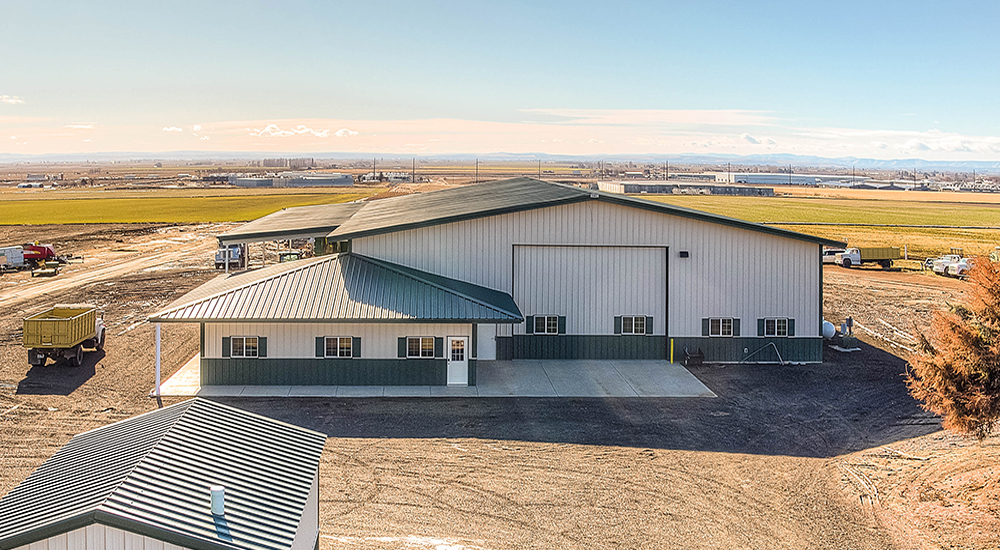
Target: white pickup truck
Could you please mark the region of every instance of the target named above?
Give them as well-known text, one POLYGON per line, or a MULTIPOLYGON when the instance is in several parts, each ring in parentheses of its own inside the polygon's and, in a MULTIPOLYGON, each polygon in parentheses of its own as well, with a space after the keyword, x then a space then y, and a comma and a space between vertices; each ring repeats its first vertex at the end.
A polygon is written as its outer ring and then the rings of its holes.
POLYGON ((949 254, 940 257, 934 260, 932 266, 933 272, 940 275, 946 275, 946 268, 950 265, 957 263, 962 259, 961 255, 955 254, 949 254))
POLYGON ((958 261, 945 266, 943 274, 946 276, 955 277, 965 279, 968 275, 971 268, 973 267, 974 259, 966 257, 967 258, 962 258, 958 261))

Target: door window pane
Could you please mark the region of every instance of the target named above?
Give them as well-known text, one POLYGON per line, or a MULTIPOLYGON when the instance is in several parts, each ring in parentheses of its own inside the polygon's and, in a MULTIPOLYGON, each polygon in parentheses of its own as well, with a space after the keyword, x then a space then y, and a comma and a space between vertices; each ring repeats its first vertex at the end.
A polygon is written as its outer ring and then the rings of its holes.
POLYGON ((461 362, 465 360, 465 344, 464 340, 452 340, 451 345, 451 361, 461 362))

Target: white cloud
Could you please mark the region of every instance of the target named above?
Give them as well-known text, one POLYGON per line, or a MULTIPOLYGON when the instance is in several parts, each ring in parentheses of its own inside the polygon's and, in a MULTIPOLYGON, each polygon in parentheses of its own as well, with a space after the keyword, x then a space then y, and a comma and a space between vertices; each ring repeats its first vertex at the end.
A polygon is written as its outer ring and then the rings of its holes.
POLYGON ((889 144, 883 141, 873 141, 870 145, 879 149, 887 149, 889 146, 889 144))
POLYGON ((26 102, 20 97, 18 96, 0 95, 0 103, 11 104, 11 105, 18 104, 22 104, 26 102))
POLYGON ((766 138, 765 141, 766 144, 770 146, 778 145, 776 144, 778 143, 774 140, 770 138, 766 138))
POLYGON ((746 133, 741 134, 741 139, 751 144, 758 145, 761 143, 761 142, 752 136, 746 133))
POLYGON ((18 138, 15 136, 10 136, 10 139, 16 140, 18 138))
POLYGON ((92 142, 92 139, 91 139, 87 138, 89 139, 84 139, 83 142, 92 142))
POLYGON ((350 130, 346 128, 342 128, 333 134, 337 137, 344 137, 357 136, 360 132, 350 130))
POLYGON ((599 144, 606 143, 602 140, 600 140, 595 138, 591 138, 588 142, 588 143, 595 144, 599 144))
POLYGON ((93 124, 69 124, 64 126, 66 127, 64 128, 79 129, 91 129, 93 128, 93 124))
POLYGON ((195 133, 196 132, 200 131, 202 128, 202 126, 197 124, 192 127, 192 129, 195 133))
POLYGON ((250 136, 261 137, 289 137, 299 135, 304 135, 308 134, 313 136, 327 138, 330 134, 330 130, 315 130, 301 124, 289 130, 282 130, 277 124, 269 124, 263 129, 255 129, 250 132, 250 136))
POLYGON ((206 141, 210 139, 209 136, 202 136, 201 135, 200 140, 206 141))
POLYGON ((170 126, 168 127, 164 127, 163 130, 165 132, 183 132, 182 128, 175 126, 170 126))
POLYGON ((549 124, 633 126, 690 125, 721 125, 754 126, 770 125, 774 123, 774 118, 759 111, 741 110, 612 110, 596 109, 524 109, 522 112, 565 119, 552 122, 549 124))

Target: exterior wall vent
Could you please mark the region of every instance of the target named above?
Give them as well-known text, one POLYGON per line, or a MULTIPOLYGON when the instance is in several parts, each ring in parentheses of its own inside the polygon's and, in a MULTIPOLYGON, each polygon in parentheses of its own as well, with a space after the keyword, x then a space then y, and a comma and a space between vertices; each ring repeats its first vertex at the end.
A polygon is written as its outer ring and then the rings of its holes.
POLYGON ((213 515, 220 516, 224 515, 225 511, 225 488, 222 486, 216 485, 210 487, 211 497, 211 510, 213 515))

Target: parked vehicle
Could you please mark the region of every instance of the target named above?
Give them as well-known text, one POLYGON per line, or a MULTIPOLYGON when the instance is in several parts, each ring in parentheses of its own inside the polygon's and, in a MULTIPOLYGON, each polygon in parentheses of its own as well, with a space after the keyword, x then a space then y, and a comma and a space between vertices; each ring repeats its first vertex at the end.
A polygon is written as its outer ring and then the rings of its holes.
POLYGON ((990 261, 995 262, 1000 262, 1000 246, 996 246, 998 247, 995 247, 994 251, 989 254, 989 257, 990 261))
POLYGON ((72 366, 80 366, 83 362, 85 347, 102 351, 105 341, 105 327, 103 319, 94 305, 79 304, 81 305, 59 305, 24 319, 23 326, 22 344, 28 351, 28 363, 33 366, 43 366, 50 357, 56 361, 65 360, 72 366))
POLYGON ((975 259, 966 257, 968 258, 962 258, 957 262, 947 265, 944 271, 944 275, 963 279, 968 277, 968 273, 973 266, 975 259))
POLYGON ((831 264, 836 263, 836 255, 840 254, 845 252, 845 249, 839 248, 824 248, 822 255, 822 264, 831 264))
POLYGON ((962 259, 961 255, 955 254, 948 254, 938 258, 933 261, 932 270, 937 274, 944 276, 947 266, 958 262, 962 259))
POLYGON ((247 249, 246 244, 233 244, 226 247, 220 247, 215 254, 215 269, 223 269, 227 267, 227 258, 228 260, 228 269, 245 269, 247 265, 247 249))
POLYGON ((10 247, 0 247, 0 272, 9 271, 16 271, 24 268, 25 266, 23 247, 19 246, 12 246, 10 247))
POLYGON ((57 262, 60 264, 68 264, 73 256, 65 256, 57 254, 53 244, 41 244, 37 243, 28 243, 23 245, 23 251, 24 261, 27 266, 35 266, 40 267, 47 262, 57 262))
POLYGON ((888 269, 892 267, 892 261, 900 258, 900 249, 897 247, 876 247, 860 248, 852 247, 835 256, 835 263, 844 267, 849 268, 862 265, 866 263, 877 263, 884 269, 888 269))
POLYGON ((298 251, 287 251, 285 252, 280 252, 278 255, 278 259, 279 263, 294 261, 301 259, 302 253, 298 251))

